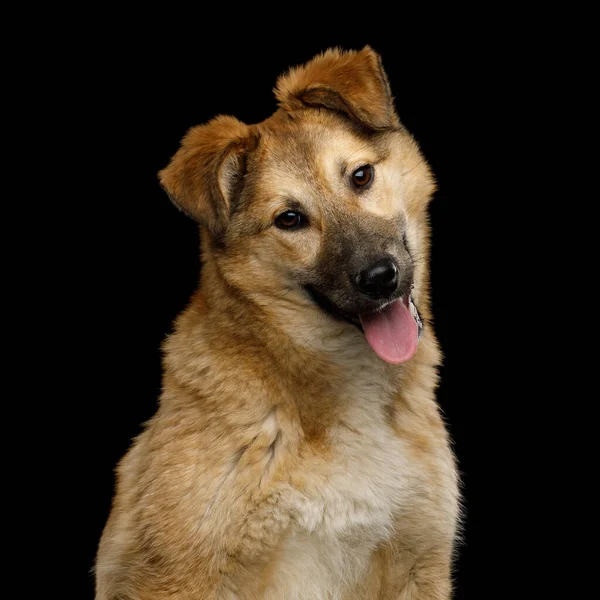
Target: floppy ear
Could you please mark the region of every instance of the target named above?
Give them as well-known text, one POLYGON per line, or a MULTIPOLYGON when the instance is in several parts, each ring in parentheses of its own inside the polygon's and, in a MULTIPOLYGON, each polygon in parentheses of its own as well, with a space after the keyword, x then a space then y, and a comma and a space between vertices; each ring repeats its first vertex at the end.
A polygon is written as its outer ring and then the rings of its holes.
POLYGON ((389 83, 382 66, 380 56, 368 46, 359 52, 331 49, 318 56, 304 66, 294 68, 278 79, 274 92, 281 108, 290 111, 307 107, 322 107, 343 112, 355 121, 373 130, 380 130, 400 126, 399 121, 394 109, 389 83))
POLYGON ((221 116, 214 119, 207 124, 190 129, 183 138, 180 148, 172 158, 168 166, 158 174, 161 184, 175 205, 208 229, 217 237, 223 234, 229 222, 231 203, 245 172, 246 156, 255 141, 249 126, 232 117, 221 116))

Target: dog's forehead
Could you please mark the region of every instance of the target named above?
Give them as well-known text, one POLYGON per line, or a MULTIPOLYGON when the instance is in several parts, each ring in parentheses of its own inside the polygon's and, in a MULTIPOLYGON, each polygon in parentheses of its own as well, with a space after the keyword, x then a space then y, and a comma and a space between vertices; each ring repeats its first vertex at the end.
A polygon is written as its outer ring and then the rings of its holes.
POLYGON ((377 147, 365 137, 360 135, 338 118, 328 115, 312 114, 308 111, 306 115, 293 119, 278 119, 272 122, 266 122, 261 135, 261 152, 260 161, 263 170, 286 177, 306 179, 318 179, 319 183, 324 184, 342 172, 348 165, 358 161, 371 162, 375 160, 377 155, 377 147))

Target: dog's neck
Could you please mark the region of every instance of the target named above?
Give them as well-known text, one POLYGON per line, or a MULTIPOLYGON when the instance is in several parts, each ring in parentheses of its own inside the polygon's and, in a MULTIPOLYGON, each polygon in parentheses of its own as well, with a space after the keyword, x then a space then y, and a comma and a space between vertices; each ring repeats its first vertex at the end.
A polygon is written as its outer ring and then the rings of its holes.
MULTIPOLYGON (((333 318, 301 294, 290 293, 273 296, 258 289, 245 291, 226 278, 218 264, 210 257, 205 257, 200 286, 186 311, 178 318, 175 332, 165 344, 165 365, 167 373, 199 392, 209 386, 218 394, 227 393, 235 394, 243 386, 258 384, 275 387, 279 396, 292 390, 299 412, 315 410, 318 398, 321 407, 333 412, 337 410, 331 404, 323 403, 322 398, 360 397, 367 396, 383 404, 391 400, 403 378, 404 367, 389 365, 377 357, 367 343, 362 332, 350 324, 333 318), (369 385, 369 394, 362 389, 369 385)), ((264 389, 256 389, 256 395, 264 394, 264 389)))
POLYGON ((265 419, 274 411, 284 410, 291 421, 299 421, 300 427, 291 429, 316 440, 337 423, 353 418, 358 423, 368 415, 385 415, 403 396, 403 404, 419 396, 411 387, 418 381, 429 381, 431 400, 437 379, 436 368, 440 357, 435 337, 426 329, 415 356, 404 365, 388 365, 372 351, 360 330, 349 324, 337 321, 307 299, 290 294, 274 297, 256 290, 250 294, 225 278, 215 262, 209 258, 204 264, 200 286, 187 308, 177 320, 175 331, 165 343, 165 372, 164 391, 161 402, 201 406, 206 417, 229 423, 232 415, 242 415, 244 422, 265 419))

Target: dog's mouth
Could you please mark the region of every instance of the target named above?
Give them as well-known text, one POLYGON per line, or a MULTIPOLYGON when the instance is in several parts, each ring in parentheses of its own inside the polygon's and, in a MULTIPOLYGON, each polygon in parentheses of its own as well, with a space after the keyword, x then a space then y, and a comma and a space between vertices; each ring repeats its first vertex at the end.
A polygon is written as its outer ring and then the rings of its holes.
POLYGON ((397 364, 405 362, 411 358, 416 351, 418 342, 422 334, 423 324, 417 308, 414 303, 410 294, 385 302, 375 309, 360 313, 353 314, 342 309, 333 302, 324 294, 309 284, 306 289, 313 302, 335 319, 344 320, 364 332, 367 341, 378 356, 387 362, 397 364))
POLYGON ((315 304, 317 304, 322 310, 338 320, 343 320, 355 326, 363 332, 363 329, 358 314, 353 314, 343 310, 330 300, 327 296, 311 285, 304 286, 315 304))

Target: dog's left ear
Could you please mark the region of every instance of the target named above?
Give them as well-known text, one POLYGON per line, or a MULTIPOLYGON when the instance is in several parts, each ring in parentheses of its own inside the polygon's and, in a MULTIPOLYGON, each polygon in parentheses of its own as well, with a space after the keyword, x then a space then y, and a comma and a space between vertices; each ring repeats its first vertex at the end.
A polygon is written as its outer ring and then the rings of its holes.
POLYGON ((207 124, 190 129, 183 139, 180 148, 171 160, 168 166, 159 173, 160 182, 175 205, 218 237, 224 233, 228 225, 233 201, 242 183, 248 154, 256 145, 257 139, 252 128, 231 116, 221 116, 214 119, 207 124))
POLYGON ((359 52, 331 49, 318 56, 304 66, 291 69, 288 73, 280 77, 274 91, 279 104, 284 110, 291 111, 308 107, 322 107, 344 113, 353 120, 372 130, 381 130, 398 127, 400 123, 394 108, 389 82, 382 66, 380 56, 368 46, 359 52))

